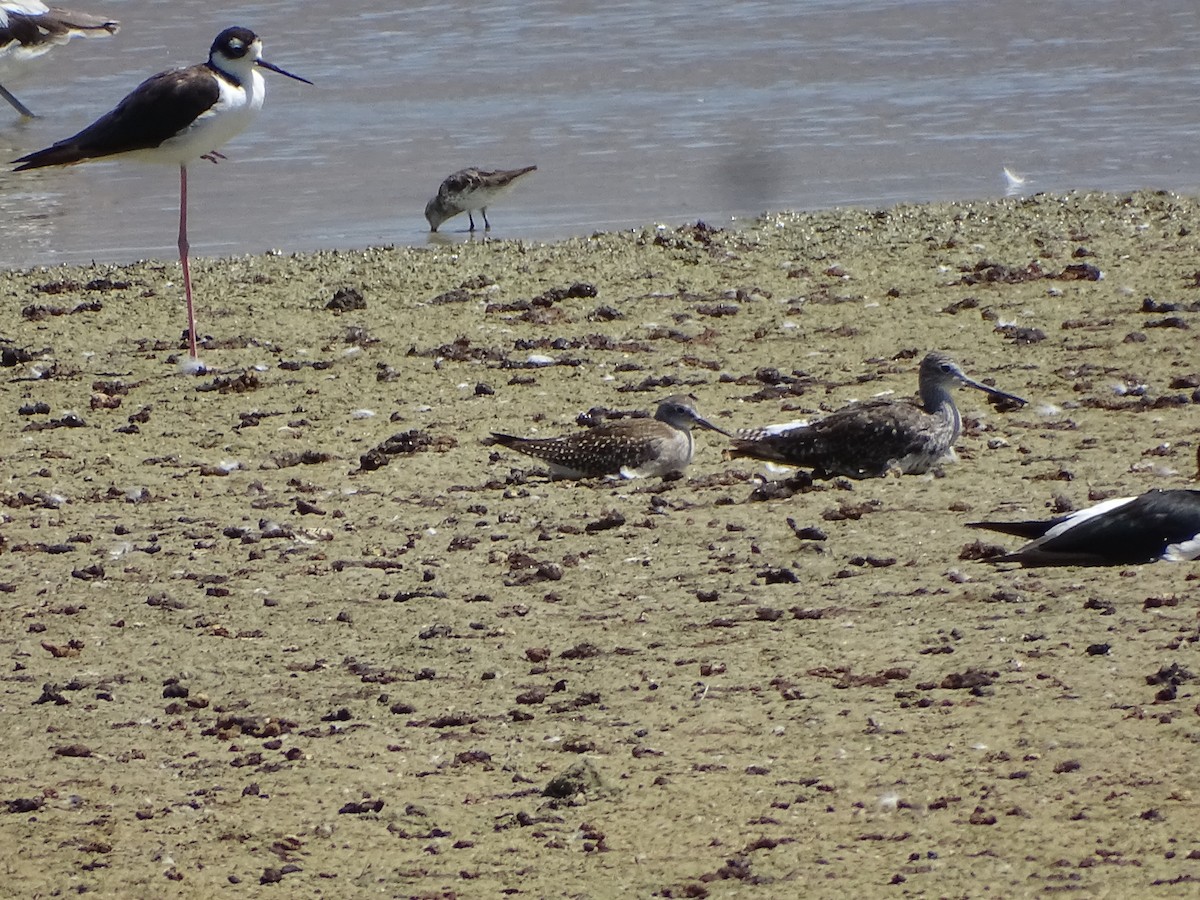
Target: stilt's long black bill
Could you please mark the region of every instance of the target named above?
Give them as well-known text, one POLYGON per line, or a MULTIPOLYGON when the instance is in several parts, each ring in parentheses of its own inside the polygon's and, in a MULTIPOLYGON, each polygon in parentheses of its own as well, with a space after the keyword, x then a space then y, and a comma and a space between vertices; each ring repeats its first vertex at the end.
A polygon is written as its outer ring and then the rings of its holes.
POLYGON ((260 59, 255 62, 259 66, 293 79, 312 85, 313 83, 307 79, 289 72, 263 59, 260 59))

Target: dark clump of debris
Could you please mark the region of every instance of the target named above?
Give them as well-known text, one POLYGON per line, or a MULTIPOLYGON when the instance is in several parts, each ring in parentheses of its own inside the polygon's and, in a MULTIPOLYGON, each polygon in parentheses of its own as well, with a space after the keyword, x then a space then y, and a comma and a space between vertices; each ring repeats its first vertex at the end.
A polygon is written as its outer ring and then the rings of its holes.
POLYGON ((1043 269, 1036 259, 1024 267, 1012 266, 988 260, 981 260, 969 269, 961 269, 964 273, 957 284, 965 285, 988 284, 1016 284, 1043 279, 1099 281, 1103 279, 1103 272, 1097 267, 1088 263, 1069 264, 1059 272, 1049 272, 1043 269))
POLYGON ((387 465, 394 456, 410 456, 416 453, 429 451, 445 452, 457 446, 457 440, 449 436, 434 436, 422 431, 415 429, 393 435, 360 457, 360 471, 373 471, 387 465))
POLYGON ((362 293, 351 286, 338 289, 326 305, 325 309, 338 313, 354 310, 366 309, 367 305, 362 293))
POLYGON ((788 478, 776 481, 764 481, 753 490, 748 499, 752 501, 766 501, 787 499, 796 494, 806 492, 814 487, 812 474, 807 471, 799 471, 788 478))
POLYGON ((1155 695, 1155 701, 1160 702, 1166 702, 1176 699, 1179 686, 1195 678, 1191 672, 1177 663, 1173 663, 1169 666, 1163 666, 1156 672, 1146 676, 1146 683, 1152 686, 1161 685, 1160 689, 1155 695))

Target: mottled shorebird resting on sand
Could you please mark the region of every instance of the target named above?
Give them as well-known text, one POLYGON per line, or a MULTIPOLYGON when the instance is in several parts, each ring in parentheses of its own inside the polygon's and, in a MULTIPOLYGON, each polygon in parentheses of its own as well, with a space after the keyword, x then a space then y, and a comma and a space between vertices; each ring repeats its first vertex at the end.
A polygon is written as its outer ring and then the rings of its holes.
POLYGON ((666 476, 683 471, 691 462, 694 452, 693 425, 729 436, 727 432, 703 418, 697 410, 694 396, 678 393, 659 402, 654 418, 635 418, 618 420, 584 431, 554 438, 524 438, 493 432, 494 441, 504 446, 549 463, 551 478, 576 479, 619 475, 624 478, 666 476))
MULTIPOLYGON (((38 0, 0 0, 0 80, 20 71, 32 61, 74 37, 106 36, 114 34, 119 30, 119 23, 106 17, 49 7, 38 0)), ((22 116, 33 118, 34 114, 0 83, 0 95, 22 116)))
POLYGON ((1183 489, 1171 490, 1154 489, 1139 496, 1110 499, 1088 508, 1048 520, 1008 522, 974 522, 970 526, 1033 539, 1015 552, 986 560, 993 563, 1014 562, 1029 566, 1075 565, 1132 565, 1159 561, 1188 561, 1200 558, 1200 491, 1183 489))
MULTIPOLYGON (((262 59, 262 40, 246 27, 230 27, 221 32, 213 42, 206 63, 162 72, 144 81, 109 112, 78 133, 47 148, 18 158, 16 171, 116 157, 179 165, 180 174, 180 214, 178 243, 187 307, 189 351, 193 361, 197 356, 197 337, 189 266, 187 164, 201 158, 214 162, 226 158, 217 150, 251 124, 264 103, 265 85, 259 67, 308 84, 312 83, 262 59)), ((249 186, 247 196, 257 199, 249 186)))
POLYGON ((775 427, 739 431, 728 454, 732 458, 746 457, 786 465, 813 469, 816 477, 846 476, 858 479, 883 476, 892 470, 905 474, 923 474, 943 459, 954 459, 953 446, 961 432, 961 421, 951 390, 959 385, 975 388, 992 396, 1023 404, 1023 399, 969 379, 956 362, 941 352, 930 352, 921 362, 919 373, 920 404, 905 400, 875 400, 848 406, 810 424, 779 430, 775 427))
POLYGON ((491 228, 486 214, 488 206, 511 189, 519 178, 538 169, 535 165, 516 169, 486 171, 473 167, 463 169, 448 176, 440 185, 437 195, 427 203, 425 214, 432 232, 436 232, 443 222, 464 211, 468 212, 471 232, 475 231, 472 210, 481 210, 486 230, 491 228))

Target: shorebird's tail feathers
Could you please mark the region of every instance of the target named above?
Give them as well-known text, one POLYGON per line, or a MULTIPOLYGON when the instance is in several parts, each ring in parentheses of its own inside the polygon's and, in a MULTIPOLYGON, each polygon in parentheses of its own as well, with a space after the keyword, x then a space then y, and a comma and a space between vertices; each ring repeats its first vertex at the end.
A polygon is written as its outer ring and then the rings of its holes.
POLYGON ((982 529, 1016 536, 1031 540, 1041 537, 1055 525, 1058 520, 1032 520, 1030 521, 1006 522, 975 522, 967 523, 967 527, 982 529))
POLYGON ((491 437, 494 442, 510 449, 520 449, 521 444, 525 443, 529 439, 502 433, 492 432, 491 437))

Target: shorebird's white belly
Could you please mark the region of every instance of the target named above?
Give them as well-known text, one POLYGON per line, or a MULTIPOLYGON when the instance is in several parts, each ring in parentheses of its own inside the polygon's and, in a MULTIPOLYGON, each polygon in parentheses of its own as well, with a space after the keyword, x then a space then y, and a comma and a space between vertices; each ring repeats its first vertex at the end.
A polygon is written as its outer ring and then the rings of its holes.
POLYGON ((264 78, 256 71, 252 71, 241 87, 222 78, 218 79, 220 94, 218 102, 194 120, 192 124, 178 135, 165 141, 156 148, 132 152, 124 156, 145 161, 183 165, 193 161, 205 154, 217 150, 248 127, 262 108, 265 91, 264 78))
POLYGON ((943 450, 935 448, 931 451, 920 451, 908 454, 895 462, 894 467, 904 474, 925 474, 936 465, 943 463, 953 463, 959 461, 955 450, 952 446, 943 450))
POLYGON ((655 451, 650 460, 637 467, 621 466, 620 473, 623 478, 650 477, 664 477, 676 472, 682 472, 690 463, 694 454, 694 438, 690 431, 683 429, 669 429, 670 433, 657 436, 652 440, 655 451))
POLYGON ((512 189, 515 183, 511 182, 502 186, 494 186, 482 185, 476 188, 463 191, 452 198, 452 202, 463 211, 470 211, 479 210, 489 206, 492 202, 512 189))
POLYGON ((1192 561, 1200 558, 1200 536, 1186 541, 1169 545, 1160 558, 1165 561, 1174 562, 1192 561))

